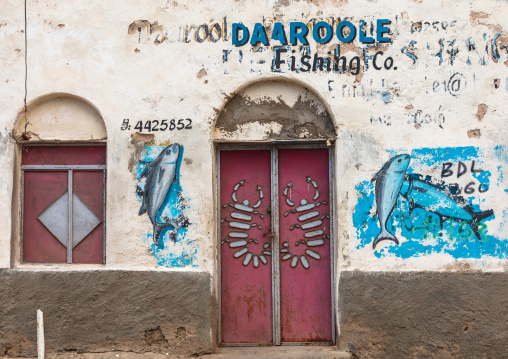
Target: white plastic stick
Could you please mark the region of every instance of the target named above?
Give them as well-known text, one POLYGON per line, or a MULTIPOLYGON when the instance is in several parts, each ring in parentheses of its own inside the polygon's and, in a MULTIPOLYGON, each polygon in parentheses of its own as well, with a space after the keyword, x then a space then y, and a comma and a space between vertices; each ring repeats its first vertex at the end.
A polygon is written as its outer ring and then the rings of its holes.
POLYGON ((44 330, 44 324, 43 313, 39 308, 37 311, 37 343, 38 359, 44 359, 45 355, 45 351, 44 330))

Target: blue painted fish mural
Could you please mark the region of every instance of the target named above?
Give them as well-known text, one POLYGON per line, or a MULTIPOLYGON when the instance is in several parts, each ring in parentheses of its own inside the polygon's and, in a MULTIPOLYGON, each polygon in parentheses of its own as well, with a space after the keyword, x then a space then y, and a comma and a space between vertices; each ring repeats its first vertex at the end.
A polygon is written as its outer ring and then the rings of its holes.
POLYGON ((386 229, 386 223, 392 213, 398 198, 403 182, 404 177, 409 164, 410 156, 405 154, 394 157, 389 160, 373 178, 370 182, 376 182, 375 189, 375 196, 377 208, 377 212, 381 229, 380 233, 373 242, 373 249, 381 240, 391 240, 398 244, 399 243, 396 237, 386 229))
POLYGON ((475 212, 472 206, 462 197, 454 194, 456 189, 446 185, 442 182, 432 182, 431 178, 413 174, 406 175, 410 159, 410 155, 404 154, 391 158, 374 177, 371 182, 376 182, 375 189, 375 198, 377 209, 377 214, 381 230, 373 242, 373 249, 381 240, 390 240, 399 245, 399 240, 387 228, 387 223, 397 203, 399 195, 405 198, 409 203, 409 218, 415 208, 420 208, 438 215, 442 227, 445 220, 451 218, 468 224, 477 238, 481 242, 481 237, 479 231, 478 222, 494 215, 493 210, 475 212))
MULTIPOLYGON (((381 221, 377 210, 376 197, 381 198, 377 181, 389 171, 379 171, 375 182, 371 182, 369 178, 365 178, 354 187, 357 194, 355 208, 352 217, 357 243, 351 251, 352 256, 365 255, 365 250, 371 252, 374 257, 381 258, 393 257, 403 259, 414 259, 429 256, 439 255, 441 260, 449 256, 455 259, 472 259, 479 260, 479 265, 488 265, 488 258, 501 259, 508 259, 508 209, 503 204, 508 202, 508 178, 506 174, 508 163, 508 152, 504 144, 492 147, 440 147, 387 150, 389 160, 403 154, 409 155, 410 161, 404 175, 397 199, 392 210, 391 201, 385 200, 387 211, 381 221), (373 241, 379 236, 383 226, 396 238, 399 244, 392 240, 378 242, 373 252, 373 241)), ((392 174, 399 182, 401 176, 392 174)))
POLYGON ((441 227, 447 219, 452 218, 459 221, 468 223, 479 241, 481 240, 477 223, 491 216, 495 213, 491 209, 485 211, 475 212, 464 198, 453 194, 454 189, 442 183, 432 183, 429 177, 424 180, 418 175, 409 175, 403 183, 400 194, 409 201, 409 215, 411 215, 414 208, 421 208, 439 215, 441 227))
POLYGON ((189 223, 188 219, 183 215, 177 218, 162 218, 163 222, 159 221, 160 212, 166 202, 171 188, 175 182, 177 174, 177 166, 180 155, 180 144, 173 144, 164 148, 154 160, 148 163, 139 176, 138 180, 145 180, 143 188, 138 182, 137 193, 142 199, 142 204, 138 214, 141 215, 147 213, 149 218, 153 225, 153 241, 158 247, 160 236, 165 229, 172 229, 170 236, 171 240, 175 243, 178 230, 181 228, 187 227, 189 223))

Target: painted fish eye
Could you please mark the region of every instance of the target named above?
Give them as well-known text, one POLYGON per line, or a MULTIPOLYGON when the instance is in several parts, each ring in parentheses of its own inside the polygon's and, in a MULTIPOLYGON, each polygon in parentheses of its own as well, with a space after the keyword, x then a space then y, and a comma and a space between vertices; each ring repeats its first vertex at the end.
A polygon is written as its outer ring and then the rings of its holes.
POLYGON ((398 161, 400 164, 401 160, 401 159, 399 159, 398 161))

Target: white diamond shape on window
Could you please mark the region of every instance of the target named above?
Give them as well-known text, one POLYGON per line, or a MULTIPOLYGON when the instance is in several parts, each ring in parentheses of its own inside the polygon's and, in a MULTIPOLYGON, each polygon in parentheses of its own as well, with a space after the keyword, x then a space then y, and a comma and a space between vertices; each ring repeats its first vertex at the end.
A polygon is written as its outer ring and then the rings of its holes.
MULTIPOLYGON (((38 218, 47 229, 67 248, 68 234, 68 192, 66 192, 41 213, 38 218)), ((101 221, 86 205, 75 193, 73 193, 72 226, 73 248, 77 246, 93 229, 99 225, 101 221)))

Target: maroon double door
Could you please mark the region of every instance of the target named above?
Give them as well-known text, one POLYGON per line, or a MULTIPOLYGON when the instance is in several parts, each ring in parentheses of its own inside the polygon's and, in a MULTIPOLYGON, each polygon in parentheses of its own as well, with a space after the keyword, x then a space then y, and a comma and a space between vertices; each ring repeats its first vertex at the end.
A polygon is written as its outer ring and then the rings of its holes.
POLYGON ((223 150, 219 152, 220 171, 221 269, 220 344, 247 344, 332 343, 333 334, 331 277, 330 190, 329 150, 325 148, 279 149, 256 150, 223 150))

